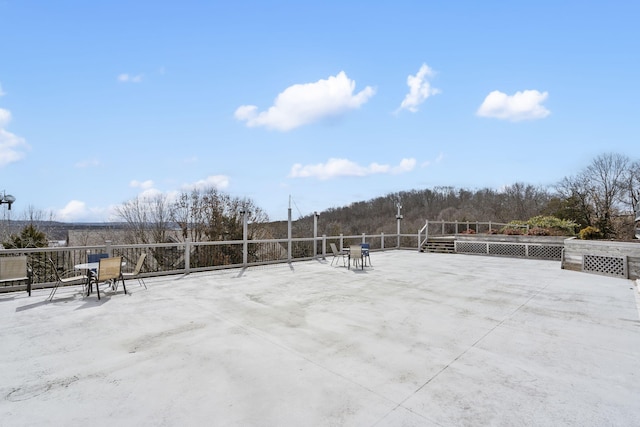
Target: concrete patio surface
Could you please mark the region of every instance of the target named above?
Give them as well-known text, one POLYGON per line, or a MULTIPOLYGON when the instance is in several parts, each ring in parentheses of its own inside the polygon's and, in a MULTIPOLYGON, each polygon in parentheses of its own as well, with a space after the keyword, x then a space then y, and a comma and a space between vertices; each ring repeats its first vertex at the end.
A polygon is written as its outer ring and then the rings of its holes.
POLYGON ((329 259, 147 279, 147 290, 128 280, 129 295, 107 291, 103 300, 79 295, 80 287, 60 288, 53 302, 47 302, 48 290, 0 295, 0 426, 490 426, 631 426, 640 424, 640 322, 635 281, 562 270, 559 262, 464 255, 428 254, 412 251, 372 252, 373 267, 357 270, 331 266, 329 259))

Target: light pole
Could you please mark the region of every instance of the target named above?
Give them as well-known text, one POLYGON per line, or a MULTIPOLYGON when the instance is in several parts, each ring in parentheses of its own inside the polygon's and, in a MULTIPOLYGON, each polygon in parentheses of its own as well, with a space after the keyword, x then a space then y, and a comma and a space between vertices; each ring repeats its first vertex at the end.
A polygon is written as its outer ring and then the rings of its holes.
POLYGON ((4 191, 0 199, 0 204, 7 204, 8 206, 8 210, 12 210, 11 209, 12 204, 16 201, 16 198, 15 197, 11 195, 7 195, 4 191))
POLYGON ((248 262, 248 218, 251 212, 246 209, 241 209, 240 213, 243 217, 243 267, 246 267, 248 262))
POLYGON ((315 259, 317 255, 317 237, 318 223, 318 219, 320 215, 316 210, 314 213, 313 235, 314 236, 313 243, 313 258, 315 259))
POLYGON ((397 248, 401 247, 400 246, 400 239, 401 241, 400 233, 400 229, 401 221, 403 217, 400 212, 402 207, 400 203, 396 203, 397 209, 397 213, 396 217, 397 223, 397 248))

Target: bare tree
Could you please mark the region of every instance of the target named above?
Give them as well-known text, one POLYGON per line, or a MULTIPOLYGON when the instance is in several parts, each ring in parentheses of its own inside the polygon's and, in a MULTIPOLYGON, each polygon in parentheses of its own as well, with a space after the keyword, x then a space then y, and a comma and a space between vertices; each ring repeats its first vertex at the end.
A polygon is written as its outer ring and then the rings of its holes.
POLYGON ((626 178, 626 187, 625 189, 628 193, 628 201, 630 205, 631 209, 635 215, 640 215, 640 161, 635 161, 629 166, 628 171, 626 178))
POLYGON ((612 219, 617 207, 623 202, 624 191, 626 187, 625 176, 627 175, 630 162, 629 158, 620 154, 608 153, 596 157, 584 172, 586 179, 590 184, 589 189, 594 206, 597 224, 606 237, 612 236, 613 228, 612 219))
POLYGON ((122 219, 127 223, 127 231, 125 239, 128 243, 161 243, 166 241, 167 234, 170 228, 170 213, 167 196, 162 194, 151 197, 137 197, 116 208, 116 215, 122 219))

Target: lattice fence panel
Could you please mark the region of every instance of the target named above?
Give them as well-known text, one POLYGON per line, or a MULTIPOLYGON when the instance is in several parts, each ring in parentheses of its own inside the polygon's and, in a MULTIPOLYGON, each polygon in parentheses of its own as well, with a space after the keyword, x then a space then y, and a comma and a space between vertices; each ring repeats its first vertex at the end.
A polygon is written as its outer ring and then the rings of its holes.
POLYGON ((487 252, 487 247, 486 243, 470 242, 463 242, 455 241, 455 248, 456 252, 461 253, 486 254, 487 252))
POLYGON ((489 254, 516 257, 526 257, 526 249, 525 245, 519 244, 501 244, 489 243, 489 254))
POLYGON ((594 273, 611 276, 626 278, 628 277, 627 266, 627 257, 614 257, 591 255, 583 255, 583 262, 582 269, 586 272, 594 273))
POLYGON ((528 257, 546 259, 559 260, 561 259, 563 246, 534 245, 528 245, 528 257))

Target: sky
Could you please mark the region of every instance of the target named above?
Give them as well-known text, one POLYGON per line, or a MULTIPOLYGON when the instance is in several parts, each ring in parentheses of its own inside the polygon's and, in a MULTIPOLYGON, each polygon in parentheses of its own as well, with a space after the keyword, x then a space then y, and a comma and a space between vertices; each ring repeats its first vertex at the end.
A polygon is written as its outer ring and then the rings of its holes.
POLYGON ((554 1, 520 2, 498 1, 319 1, 68 1, 0 0, 0 190, 17 198, 10 213, 3 204, 4 217, 21 218, 29 209, 49 213, 56 221, 95 222, 119 220, 114 209, 129 200, 163 194, 173 198, 181 192, 212 186, 234 197, 250 199, 274 220, 286 219, 289 206, 296 217, 394 193, 443 186, 471 189, 499 188, 519 182, 547 187, 582 170, 598 155, 613 151, 638 160, 640 125, 640 1, 554 1))

